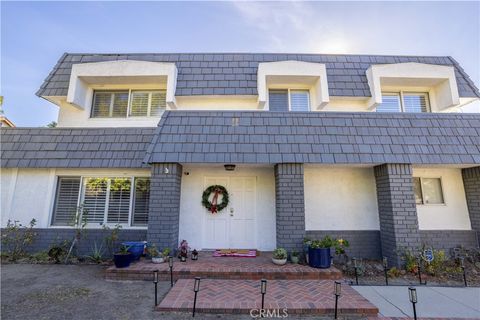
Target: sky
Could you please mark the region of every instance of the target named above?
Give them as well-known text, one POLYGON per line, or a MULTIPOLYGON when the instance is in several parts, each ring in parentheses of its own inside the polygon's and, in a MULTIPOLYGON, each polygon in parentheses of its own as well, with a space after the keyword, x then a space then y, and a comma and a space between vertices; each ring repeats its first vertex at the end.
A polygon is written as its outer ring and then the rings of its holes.
POLYGON ((254 2, 59 2, 17 2, 1 1, 1 21, 0 92, 4 97, 4 112, 18 126, 43 126, 57 119, 59 107, 34 95, 63 52, 81 53, 172 52, 268 52, 415 55, 451 55, 459 62, 479 88, 480 78, 480 2, 254 2))

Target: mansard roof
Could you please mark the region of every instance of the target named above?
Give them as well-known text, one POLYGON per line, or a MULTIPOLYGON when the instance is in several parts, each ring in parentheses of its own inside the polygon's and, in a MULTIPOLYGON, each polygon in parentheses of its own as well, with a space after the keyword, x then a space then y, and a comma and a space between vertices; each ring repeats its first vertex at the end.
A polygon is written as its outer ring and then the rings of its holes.
POLYGON ((476 114, 414 113, 368 113, 304 112, 271 112, 167 111, 161 119, 155 136, 147 151, 145 162, 212 163, 274 164, 279 163, 357 164, 371 165, 388 163, 479 165, 480 161, 480 115, 476 114))
POLYGON ((152 139, 155 128, 0 128, 2 150, 1 155, 1 167, 6 168, 140 168, 147 166, 142 163, 147 147, 152 139))
POLYGON ((326 64, 327 76, 330 96, 363 97, 371 97, 365 71, 373 64, 386 64, 412 62, 428 64, 454 66, 455 74, 460 97, 480 97, 480 93, 471 80, 458 63, 452 57, 406 56, 356 55, 315 54, 280 54, 258 53, 176 53, 136 54, 83 54, 65 53, 60 59, 43 83, 37 93, 38 96, 67 96, 72 64, 107 61, 132 60, 175 63, 178 73, 176 92, 176 96, 215 95, 257 95, 257 71, 258 63, 291 60, 320 63, 326 64))

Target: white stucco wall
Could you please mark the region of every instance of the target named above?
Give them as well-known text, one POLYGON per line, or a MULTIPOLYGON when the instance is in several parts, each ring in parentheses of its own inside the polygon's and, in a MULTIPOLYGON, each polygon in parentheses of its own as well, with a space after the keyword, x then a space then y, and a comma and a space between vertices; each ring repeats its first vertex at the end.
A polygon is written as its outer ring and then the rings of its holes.
POLYGON ((117 177, 128 176, 150 176, 149 170, 115 169, 117 170, 92 169, 2 169, 0 174, 1 190, 1 226, 4 227, 7 223, 8 219, 17 220, 23 224, 27 224, 34 217, 37 221, 36 227, 45 228, 50 226, 56 187, 57 176, 113 176, 117 177))
POLYGON ((305 190, 305 208, 306 230, 379 230, 379 224, 378 209, 376 195, 376 189, 373 168, 345 168, 337 167, 305 166, 304 176, 305 190))
POLYGON ((417 211, 419 228, 425 230, 440 230, 444 229, 459 230, 470 230, 471 227, 466 200, 463 182, 461 174, 461 169, 451 168, 413 168, 413 177, 437 178, 441 177, 445 204, 417 205, 417 211))
MULTIPOLYGON (((224 166, 203 166, 185 165, 182 171, 190 173, 182 176, 180 218, 179 239, 186 239, 192 248, 202 249, 203 245, 206 215, 210 214, 206 210, 201 204, 201 198, 204 188, 205 177, 256 177, 256 220, 256 229, 251 231, 252 236, 256 237, 256 248, 260 250, 274 250, 276 243, 275 206, 275 184, 273 167, 264 167, 258 168, 237 166, 236 171, 225 171, 224 166)), ((228 214, 228 207, 219 214, 228 214)))

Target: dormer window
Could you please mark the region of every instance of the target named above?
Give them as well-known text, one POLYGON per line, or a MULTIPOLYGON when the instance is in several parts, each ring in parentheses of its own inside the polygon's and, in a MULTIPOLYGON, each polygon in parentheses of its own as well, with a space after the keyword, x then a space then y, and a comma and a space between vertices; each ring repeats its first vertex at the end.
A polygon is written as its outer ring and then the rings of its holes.
POLYGON ((94 95, 91 116, 93 118, 117 118, 136 117, 151 117, 160 116, 166 107, 166 90, 132 90, 110 91, 105 91, 94 91, 94 95))
POLYGON ((406 92, 401 91, 399 92, 382 92, 382 104, 376 107, 376 112, 402 112, 415 113, 430 112, 430 109, 428 93, 424 93, 406 92))
POLYGON ((310 99, 309 90, 278 89, 269 89, 269 110, 272 111, 310 111, 310 99))

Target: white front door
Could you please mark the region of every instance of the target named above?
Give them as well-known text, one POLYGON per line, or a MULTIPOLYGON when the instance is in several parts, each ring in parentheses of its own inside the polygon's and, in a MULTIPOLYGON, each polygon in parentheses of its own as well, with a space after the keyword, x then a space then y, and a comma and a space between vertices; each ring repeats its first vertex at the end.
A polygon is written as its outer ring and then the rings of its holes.
MULTIPOLYGON (((205 188, 215 184, 224 186, 229 193, 229 205, 220 212, 213 214, 205 209, 204 214, 206 215, 205 226, 204 249, 218 249, 222 248, 247 249, 256 249, 255 211, 256 195, 255 189, 256 185, 256 177, 205 177, 205 188)), ((218 199, 220 203, 222 199, 218 199)))

